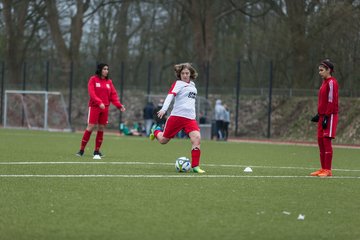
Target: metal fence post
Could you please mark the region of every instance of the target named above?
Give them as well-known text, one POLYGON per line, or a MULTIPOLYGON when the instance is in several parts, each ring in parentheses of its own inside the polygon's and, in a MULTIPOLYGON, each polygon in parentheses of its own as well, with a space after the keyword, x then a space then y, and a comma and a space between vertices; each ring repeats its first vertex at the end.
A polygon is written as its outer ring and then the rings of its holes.
POLYGON ((273 70, 272 61, 270 61, 270 65, 269 82, 269 97, 268 114, 268 122, 267 137, 270 138, 271 138, 271 122, 272 102, 272 88, 273 74, 273 70))
MULTIPOLYGON (((123 103, 123 99, 124 85, 124 80, 125 82, 124 75, 124 63, 122 60, 121 64, 120 81, 120 102, 123 103)), ((122 113, 120 110, 119 117, 119 128, 122 121, 122 113)))
POLYGON ((1 80, 1 98, 0 102, 1 100, 0 109, 0 116, 1 116, 0 120, 3 125, 3 107, 4 91, 4 79, 5 73, 4 75, 5 71, 5 65, 4 60, 1 65, 2 65, 1 80))
MULTIPOLYGON (((23 62, 23 75, 22 90, 25 91, 26 89, 26 73, 27 67, 26 62, 23 62)), ((24 106, 22 106, 22 115, 21 124, 22 122, 21 126, 24 126, 25 122, 24 123, 25 119, 25 113, 24 106)))
POLYGON ((71 114, 72 110, 72 99, 73 77, 73 62, 71 62, 70 65, 69 83, 69 98, 68 113, 68 117, 71 130, 72 128, 71 114))
POLYGON ((45 90, 48 91, 49 91, 49 73, 50 63, 48 59, 46 62, 46 69, 45 84, 45 90))
POLYGON ((152 64, 150 60, 148 63, 147 83, 147 102, 150 101, 151 87, 151 78, 152 64))
POLYGON ((205 76, 205 98, 208 99, 209 89, 209 84, 210 72, 209 67, 210 69, 210 65, 208 60, 205 64, 204 68, 205 76))
POLYGON ((239 111, 239 106, 240 88, 240 78, 241 74, 240 69, 240 60, 238 60, 237 65, 237 70, 236 87, 236 101, 235 124, 235 136, 238 136, 238 129, 239 111))

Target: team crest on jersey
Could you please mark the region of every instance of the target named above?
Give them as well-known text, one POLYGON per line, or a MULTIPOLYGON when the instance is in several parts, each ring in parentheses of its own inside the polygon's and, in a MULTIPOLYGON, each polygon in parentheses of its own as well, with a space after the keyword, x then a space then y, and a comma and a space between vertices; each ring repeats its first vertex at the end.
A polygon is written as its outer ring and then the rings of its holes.
POLYGON ((110 84, 106 84, 106 86, 109 90, 110 88, 110 84))
POLYGON ((100 83, 96 83, 96 87, 101 87, 101 84, 100 83))

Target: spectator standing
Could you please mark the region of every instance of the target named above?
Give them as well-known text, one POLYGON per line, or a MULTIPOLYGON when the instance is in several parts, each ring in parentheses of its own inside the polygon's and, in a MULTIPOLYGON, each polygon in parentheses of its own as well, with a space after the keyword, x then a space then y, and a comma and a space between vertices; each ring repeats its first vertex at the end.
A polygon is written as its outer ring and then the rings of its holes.
POLYGON ((200 112, 199 123, 200 124, 206 124, 207 123, 207 119, 204 113, 202 112, 200 112))
POLYGON ((156 108, 154 109, 153 116, 156 126, 158 126, 162 128, 164 128, 165 123, 167 119, 166 112, 165 115, 161 117, 163 118, 159 118, 157 113, 162 109, 164 103, 164 99, 161 98, 159 101, 159 102, 156 108))
POLYGON ((229 130, 230 120, 230 111, 227 105, 225 104, 223 105, 225 109, 224 126, 224 140, 227 141, 229 135, 229 131, 228 128, 229 130))
POLYGON ((150 135, 150 131, 154 121, 153 117, 153 113, 155 108, 153 103, 152 102, 148 102, 144 108, 143 111, 143 115, 145 127, 146 136, 148 136, 150 135))
POLYGON ((222 106, 222 102, 219 98, 217 101, 216 99, 215 110, 215 116, 214 116, 216 124, 216 128, 217 140, 223 140, 224 138, 224 125, 225 113, 225 109, 223 105, 222 106))

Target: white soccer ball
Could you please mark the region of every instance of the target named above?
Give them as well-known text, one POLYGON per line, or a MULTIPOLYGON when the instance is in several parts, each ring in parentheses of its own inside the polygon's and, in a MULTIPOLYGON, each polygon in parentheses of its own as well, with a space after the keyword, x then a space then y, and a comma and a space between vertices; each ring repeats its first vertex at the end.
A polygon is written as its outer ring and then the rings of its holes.
POLYGON ((175 164, 175 168, 177 172, 189 172, 191 168, 191 163, 189 159, 185 157, 178 157, 180 158, 176 159, 175 164))

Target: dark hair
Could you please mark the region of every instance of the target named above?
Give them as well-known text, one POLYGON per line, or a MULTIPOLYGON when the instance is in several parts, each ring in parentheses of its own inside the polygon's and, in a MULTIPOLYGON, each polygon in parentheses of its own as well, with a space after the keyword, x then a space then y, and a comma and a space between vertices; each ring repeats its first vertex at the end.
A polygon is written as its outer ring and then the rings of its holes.
POLYGON ((330 69, 330 73, 334 72, 334 64, 328 59, 323 60, 319 65, 320 66, 326 67, 324 68, 326 69, 330 69))
MULTIPOLYGON (((101 63, 97 65, 97 69, 95 73, 97 75, 101 78, 102 70, 105 66, 109 67, 109 65, 105 63, 101 63)), ((108 79, 109 75, 105 77, 107 78, 105 79, 108 79)))

